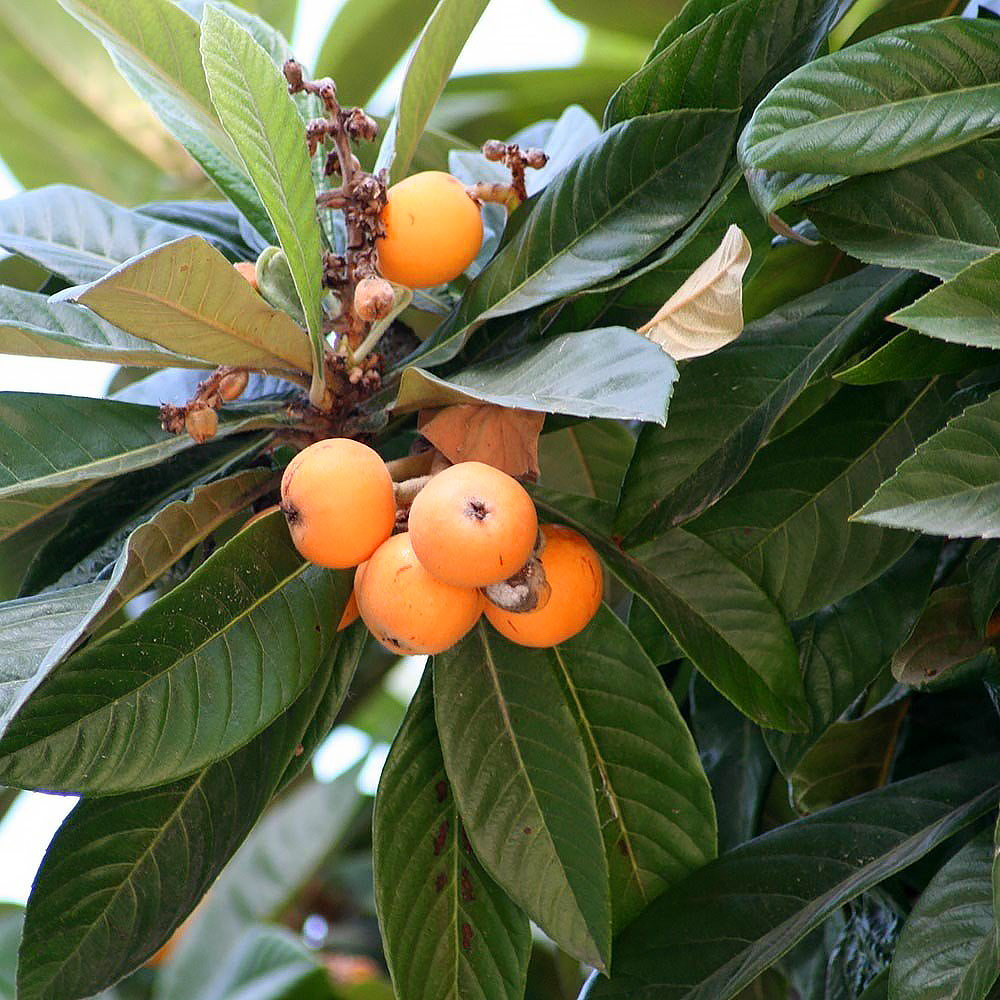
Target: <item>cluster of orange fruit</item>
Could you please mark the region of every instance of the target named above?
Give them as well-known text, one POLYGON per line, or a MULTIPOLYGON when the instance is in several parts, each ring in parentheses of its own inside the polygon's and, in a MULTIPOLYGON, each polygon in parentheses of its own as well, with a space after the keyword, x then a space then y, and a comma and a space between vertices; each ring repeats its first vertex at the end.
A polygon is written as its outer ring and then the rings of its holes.
POLYGON ((456 463, 434 476, 415 497, 409 510, 407 531, 393 535, 397 511, 393 483, 386 465, 374 450, 351 438, 322 439, 299 453, 287 466, 281 482, 281 503, 296 549, 312 563, 335 570, 356 567, 353 595, 340 623, 342 629, 360 616, 372 634, 385 646, 400 654, 441 653, 464 637, 483 615, 504 637, 525 646, 546 647, 562 642, 581 631, 596 614, 603 596, 603 574, 597 553, 578 532, 556 525, 539 525, 532 499, 516 480, 500 470, 479 462, 456 463), (488 600, 481 588, 504 582, 522 571, 533 557, 540 561, 546 582, 532 611, 509 611, 488 600))

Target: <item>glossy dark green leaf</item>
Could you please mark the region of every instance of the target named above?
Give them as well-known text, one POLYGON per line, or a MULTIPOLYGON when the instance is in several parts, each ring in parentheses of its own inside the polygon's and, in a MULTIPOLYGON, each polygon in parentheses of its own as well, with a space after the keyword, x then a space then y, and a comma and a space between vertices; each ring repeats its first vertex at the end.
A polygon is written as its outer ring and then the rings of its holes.
POLYGON ((803 735, 766 732, 764 737, 776 762, 785 775, 790 775, 803 755, 829 727, 848 710, 887 665, 891 657, 912 629, 927 600, 937 565, 940 545, 930 540, 918 543, 888 571, 862 589, 800 623, 795 630, 810 719, 809 732, 803 735))
POLYGON ((801 173, 856 175, 889 169, 940 154, 986 135, 1000 127, 997 98, 1000 93, 1000 25, 988 20, 952 18, 929 23, 902 27, 821 58, 786 76, 761 103, 740 139, 740 158, 745 170, 796 171, 801 173))
POLYGON ((270 223, 237 152, 218 119, 207 84, 199 52, 199 24, 172 0, 136 0, 124 8, 115 0, 60 0, 61 4, 104 42, 121 73, 142 99, 151 106, 168 130, 179 140, 219 188, 266 238, 271 239, 270 223))
POLYGON ((695 216, 720 180, 730 155, 735 123, 734 113, 722 111, 676 111, 635 119, 610 129, 521 212, 530 212, 492 261, 469 286, 455 313, 418 353, 419 362, 430 366, 451 358, 461 347, 474 326, 488 319, 539 306, 615 275, 663 245, 695 216))
POLYGON ((813 813, 855 796, 883 786, 888 782, 908 704, 905 699, 887 704, 859 718, 834 722, 806 752, 799 761, 789 779, 791 794, 797 810, 802 814, 813 813))
POLYGON ((903 381, 930 377, 941 374, 962 373, 994 364, 1000 357, 991 350, 947 343, 908 330, 901 333, 863 360, 841 370, 833 375, 837 380, 850 385, 867 386, 893 381, 903 381))
MULTIPOLYGON (((187 435, 171 435, 161 429, 157 408, 115 401, 78 397, 9 392, 0 394, 0 497, 107 477, 147 467, 195 445, 187 435)), ((268 425, 268 418, 252 416, 222 416, 217 437, 268 425)))
POLYGON ((894 313, 891 320, 928 336, 953 343, 990 348, 1000 348, 1000 312, 997 308, 992 293, 1000 276, 1000 254, 994 254, 967 267, 952 279, 933 289, 917 301, 894 313))
POLYGON ((616 932, 629 924, 649 902, 686 874, 715 857, 716 823, 710 788, 689 731, 657 671, 629 631, 607 607, 602 607, 590 628, 551 650, 551 659, 587 750, 610 873, 613 925, 616 932))
POLYGON ((232 261, 245 261, 254 259, 257 255, 256 242, 248 242, 247 222, 237 208, 228 201, 186 200, 152 202, 138 206, 135 210, 142 214, 181 226, 211 242, 232 261))
POLYGON ((239 940, 259 921, 277 921, 321 864, 332 854, 358 811, 362 800, 356 784, 360 765, 355 765, 326 785, 312 780, 301 783, 270 807, 230 861, 186 930, 161 975, 157 993, 159 1000, 168 1000, 213 995, 213 990, 222 995, 227 975, 219 966, 219 956, 239 949, 239 940))
POLYGON ((580 530, 596 548, 606 566, 622 583, 646 601, 685 654, 704 675, 743 712, 762 725, 787 731, 803 730, 806 725, 806 705, 793 642, 786 623, 772 602, 742 570, 698 537, 678 528, 627 552, 617 547, 598 520, 591 518, 592 501, 580 501, 536 490, 533 496, 541 512, 580 530))
POLYGON ((631 431, 623 424, 607 420, 590 419, 542 436, 539 441, 539 463, 541 471, 541 480, 546 486, 560 491, 592 497, 610 504, 616 504, 623 479, 635 445, 635 439, 631 431))
POLYGON ((101 584, 88 584, 48 594, 0 603, 0 730, 7 721, 25 685, 32 682, 47 651, 69 630, 76 628, 101 590, 101 584))
POLYGON ((993 832, 990 828, 974 838, 945 863, 927 886, 914 906, 900 936, 889 976, 889 996, 896 1000, 984 1000, 996 981, 1000 965, 995 928, 993 888, 993 832))
POLYGON ((696 675, 692 682, 690 711, 692 725, 701 761, 711 786, 718 822, 719 853, 724 853, 751 839, 756 832, 760 814, 774 771, 774 766, 759 727, 739 711, 702 677, 696 675))
POLYGON ((15 195, 0 202, 0 246, 17 253, 73 283, 92 281, 102 277, 118 265, 144 251, 190 234, 185 228, 132 211, 82 189, 59 184, 15 195))
POLYGON ((353 0, 348 0, 337 12, 321 46, 316 65, 316 75, 328 75, 335 79, 339 94, 344 101, 361 104, 368 101, 379 85, 397 64, 420 31, 436 4, 436 0, 353 0), (378 45, 370 44, 373 38, 378 38, 378 45))
POLYGON ((269 55, 244 28, 217 7, 207 7, 202 21, 201 53, 212 101, 224 128, 235 145, 265 209, 285 255, 306 320, 313 350, 314 390, 322 373, 324 345, 322 326, 322 244, 309 156, 301 117, 282 74, 269 55))
POLYGON ((1000 488, 1000 393, 995 393, 983 401, 970 406, 917 448, 916 452, 904 461, 854 517, 860 521, 956 537, 1000 536, 1000 519, 996 514, 1000 488))
POLYGON ((849 595, 880 575, 913 544, 914 535, 850 521, 851 514, 946 417, 947 394, 932 384, 915 394, 908 388, 892 384, 880 389, 842 389, 830 404, 792 431, 761 450, 744 476, 724 498, 690 525, 692 530, 744 567, 791 620, 799 618, 849 595))
POLYGON ((807 204, 808 215, 826 238, 861 260, 893 266, 913 267, 942 278, 952 277, 970 264, 1000 250, 1000 140, 983 139, 951 152, 901 168, 852 179, 824 197, 807 204))
POLYGON ((313 360, 308 337, 303 329, 286 312, 272 307, 221 255, 200 237, 191 236, 162 245, 124 263, 94 283, 71 290, 72 298, 123 330, 153 340, 165 348, 209 363, 252 367, 278 372, 311 372, 313 360))
POLYGON ((618 528, 632 540, 645 540, 704 511, 737 482, 779 417, 808 383, 830 372, 863 345, 891 308, 905 300, 911 279, 906 273, 867 269, 806 295, 747 327, 738 340, 711 355, 686 363, 671 403, 670 420, 665 428, 643 428, 622 492, 618 528))
POLYGON ((935 590, 907 640, 895 653, 892 660, 892 673, 897 680, 911 687, 920 688, 939 685, 961 675, 965 669, 985 654, 993 654, 990 646, 974 623, 969 587, 961 584, 952 584, 935 590))
POLYGON ((274 514, 243 531, 143 615, 64 661, 30 693, 23 693, 17 711, 0 739, 0 772, 7 784, 61 791, 111 793, 149 787, 184 776, 230 754, 253 738, 292 704, 336 644, 338 577, 303 562, 289 540, 282 518, 274 514))
POLYGON ((160 348, 150 342, 123 331, 85 309, 64 302, 52 301, 44 295, 0 286, 0 352, 33 357, 102 361, 135 366, 203 368, 204 362, 160 348))
POLYGON ((124 607, 129 600, 148 589, 163 573, 235 515, 247 509, 252 502, 274 487, 274 475, 267 469, 251 469, 195 488, 190 497, 171 502, 130 533, 107 578, 101 580, 99 592, 79 622, 73 628, 65 628, 58 640, 53 642, 37 671, 43 675, 64 658, 89 635, 124 607))
MULTIPOLYGON (((328 649, 324 663, 288 711, 239 751, 182 781, 139 793, 80 801, 49 845, 30 900, 19 970, 19 996, 27 1000, 70 1000, 87 997, 139 966, 164 943, 198 902, 243 841, 290 770, 297 772, 327 731, 346 693, 364 637, 360 628, 339 634, 328 649)), ((341 603, 346 602, 349 576, 341 573, 336 588, 341 603)))
POLYGON ((386 169, 391 179, 398 180, 407 174, 420 137, 458 56, 486 8, 488 0, 438 0, 419 37, 407 64, 394 114, 387 128, 378 154, 377 167, 386 169))
POLYGON ((999 788, 996 778, 997 757, 979 757, 941 768, 872 792, 760 837, 705 866, 655 901, 640 920, 617 939, 614 976, 596 981, 590 996, 698 1000, 731 1000, 760 973, 843 904, 917 860, 941 842, 994 807, 999 788))
POLYGON ((682 107, 712 107, 741 108, 744 120, 762 96, 794 69, 813 58, 828 31, 838 6, 828 0, 737 0, 709 16, 661 49, 635 74, 623 83, 610 102, 604 118, 607 126, 627 118, 682 107))
POLYGON ((980 635, 987 635, 989 621, 1000 603, 1000 542, 991 541, 983 543, 968 556, 969 578, 969 593, 973 622, 980 635))
POLYGON ((518 905, 567 952, 595 967, 607 968, 610 958, 612 913, 607 865, 585 745, 551 662, 552 652, 515 646, 481 623, 459 644, 433 659, 435 712, 446 770, 468 835, 478 859, 518 905))
POLYGON ((415 695, 383 769, 375 809, 373 840, 376 898, 389 969, 399 998, 479 997, 483 1000, 500 1000, 523 995, 531 946, 529 922, 472 854, 446 773, 434 717, 434 704, 429 670, 415 695))
POLYGON ((445 380, 417 367, 405 368, 395 406, 397 411, 463 403, 492 403, 500 406, 589 417, 649 421, 664 425, 671 392, 678 373, 674 362, 657 344, 627 328, 613 327, 563 335, 533 349, 502 360, 470 366, 445 380))

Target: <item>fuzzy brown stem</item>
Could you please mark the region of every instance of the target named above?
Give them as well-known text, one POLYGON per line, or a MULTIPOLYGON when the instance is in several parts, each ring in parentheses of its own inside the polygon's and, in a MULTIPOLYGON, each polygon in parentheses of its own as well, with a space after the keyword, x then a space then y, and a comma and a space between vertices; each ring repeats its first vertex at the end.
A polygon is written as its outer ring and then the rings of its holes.
POLYGON ((408 479, 429 474, 432 465, 435 452, 429 450, 416 454, 406 456, 386 462, 386 466, 394 482, 400 483, 408 479))
POLYGON ((405 480, 394 485, 394 491, 397 507, 404 508, 411 506, 418 493, 430 482, 433 476, 429 475, 424 475, 405 480))

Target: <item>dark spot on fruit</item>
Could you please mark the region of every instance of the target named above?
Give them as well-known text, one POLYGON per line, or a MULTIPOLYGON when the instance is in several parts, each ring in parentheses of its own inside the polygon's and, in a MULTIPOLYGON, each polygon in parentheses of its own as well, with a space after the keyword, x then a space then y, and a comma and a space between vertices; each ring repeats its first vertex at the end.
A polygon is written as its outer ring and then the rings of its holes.
POLYGON ((290 526, 296 524, 300 519, 300 513, 298 509, 295 505, 286 502, 279 506, 290 526))
POLYGON ((467 951, 471 949, 473 934, 472 926, 468 922, 463 922, 461 929, 461 943, 463 950, 467 951))
POLYGON ((467 500, 465 511, 467 517, 480 521, 484 521, 490 513, 488 505, 482 500, 476 497, 472 497, 467 500))
POLYGON ((442 821, 433 840, 434 856, 440 855, 445 846, 449 825, 447 821, 442 821))
POLYGON ((475 901, 476 897, 472 881, 467 869, 463 867, 461 871, 460 884, 460 888, 462 899, 467 902, 475 901))
POLYGON ((437 783, 435 790, 438 803, 442 803, 446 800, 448 792, 448 782, 442 780, 437 783))

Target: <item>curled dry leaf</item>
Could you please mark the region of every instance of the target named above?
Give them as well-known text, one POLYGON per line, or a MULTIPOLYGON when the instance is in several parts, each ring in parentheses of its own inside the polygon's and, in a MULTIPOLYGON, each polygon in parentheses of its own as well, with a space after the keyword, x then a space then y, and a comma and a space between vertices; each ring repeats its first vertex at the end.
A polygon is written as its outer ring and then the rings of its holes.
POLYGON ((731 224, 716 251, 697 268, 649 321, 637 330, 662 347, 675 361, 698 357, 719 349, 738 337, 743 328, 742 279, 751 258, 751 247, 745 235, 738 226, 731 224))
POLYGON ((459 404, 420 412, 418 426, 421 434, 451 462, 478 461, 491 465, 513 476, 535 480, 539 477, 538 454, 538 440, 544 420, 543 413, 499 406, 494 404, 459 404))

